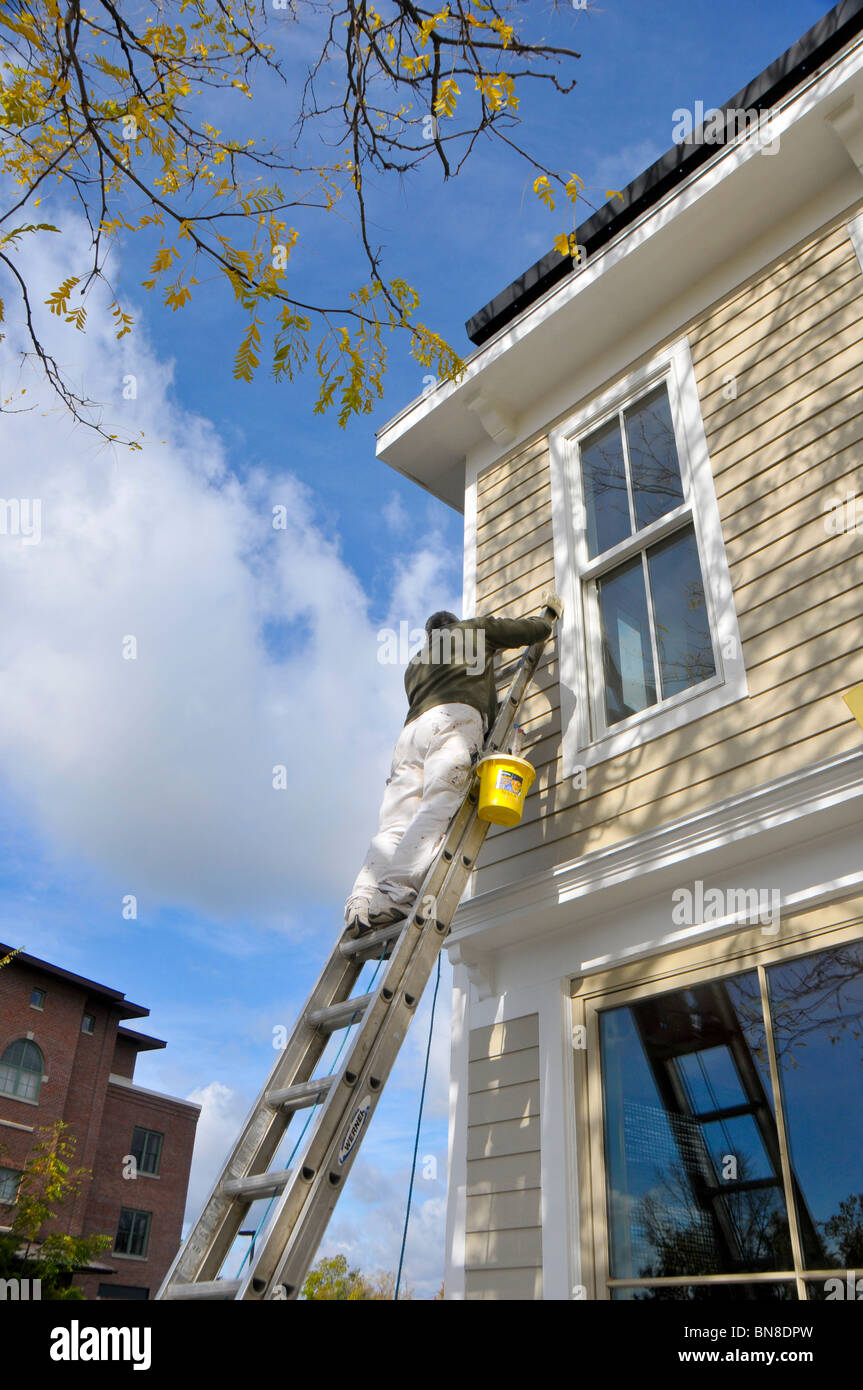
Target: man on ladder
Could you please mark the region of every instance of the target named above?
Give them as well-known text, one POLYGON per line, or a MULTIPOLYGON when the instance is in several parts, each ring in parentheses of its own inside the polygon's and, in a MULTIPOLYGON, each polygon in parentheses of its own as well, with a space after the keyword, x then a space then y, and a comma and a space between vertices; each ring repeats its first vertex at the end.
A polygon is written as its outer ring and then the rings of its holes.
MULTIPOLYGON (((532 644, 551 635, 552 623, 541 617, 517 618, 484 617, 461 621, 451 612, 439 611, 428 619, 424 644, 406 667, 405 686, 409 707, 403 730, 396 744, 379 816, 379 825, 345 906, 345 920, 351 935, 361 935, 406 918, 453 815, 462 802, 472 769, 498 711, 493 659, 498 651, 532 644)), ((558 594, 545 594, 544 603, 558 619, 564 607, 558 594)))

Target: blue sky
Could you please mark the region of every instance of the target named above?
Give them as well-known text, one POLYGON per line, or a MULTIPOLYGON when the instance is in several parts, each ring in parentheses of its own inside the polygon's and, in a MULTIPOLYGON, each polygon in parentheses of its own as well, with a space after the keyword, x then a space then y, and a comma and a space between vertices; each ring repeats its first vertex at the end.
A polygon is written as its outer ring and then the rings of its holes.
MULTIPOLYGON (((118 345, 93 312, 87 335, 65 332, 58 355, 122 425, 145 429, 143 452, 113 455, 70 424, 33 380, 37 410, 3 417, 0 495, 43 499, 43 537, 39 546, 0 545, 4 621, 0 630, 0 819, 3 940, 116 988, 152 1011, 139 1027, 167 1040, 167 1050, 141 1056, 138 1082, 204 1103, 187 1213, 194 1216, 272 1060, 272 1029, 293 1021, 338 928, 343 901, 372 831, 391 749, 403 719, 402 669, 377 662, 377 631, 384 625, 419 627, 434 608, 460 606, 462 519, 375 459, 375 431, 422 390, 423 369, 393 340, 384 401, 340 431, 333 416, 313 416, 314 380, 275 385, 263 371, 250 387, 233 381, 231 365, 241 331, 226 300, 204 287, 190 309, 172 314, 141 290, 146 248, 124 244, 114 271, 136 318, 136 332, 118 345), (137 400, 123 402, 119 384, 128 372, 138 379, 137 400), (288 506, 289 529, 272 531, 272 506, 288 506), (120 641, 131 633, 139 641, 136 661, 123 661, 120 641), (273 791, 271 769, 289 767, 290 788, 273 791), (136 920, 120 915, 127 893, 138 899, 136 920)), ((584 12, 524 4, 524 25, 581 51, 573 94, 524 98, 525 140, 548 164, 579 174, 596 207, 670 147, 674 109, 724 101, 772 61, 829 8, 812 0, 769 6, 647 6, 637 0, 606 0, 584 12)), ((534 201, 529 168, 486 144, 459 178, 444 185, 432 165, 395 187, 378 179, 371 191, 372 236, 386 247, 387 273, 403 275, 421 292, 421 318, 467 354, 464 321, 548 249, 560 225, 534 201)), ((428 1022, 429 991, 322 1248, 369 1270, 396 1267, 428 1022)), ((444 962, 420 1155, 429 1159, 417 1183, 406 1276, 422 1297, 438 1288, 444 1265, 450 973, 444 962)), ((290 262, 309 297, 364 275, 349 225, 320 226, 290 262)), ((61 246, 28 252, 28 272, 47 292, 86 255, 82 226, 69 215, 61 246)), ((269 90, 243 116, 274 140, 285 123, 284 105, 269 90)), ((5 393, 18 374, 7 350, 0 378, 5 393)), ((11 349, 19 339, 6 286, 11 349)))

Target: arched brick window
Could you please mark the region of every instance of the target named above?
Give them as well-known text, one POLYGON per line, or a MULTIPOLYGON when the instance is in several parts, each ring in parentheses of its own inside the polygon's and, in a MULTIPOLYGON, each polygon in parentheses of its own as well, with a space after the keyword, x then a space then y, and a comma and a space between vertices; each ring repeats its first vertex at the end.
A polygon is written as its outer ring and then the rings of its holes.
POLYGON ((7 1046, 0 1061, 0 1091, 19 1098, 37 1101, 42 1080, 44 1063, 42 1052, 36 1044, 27 1039, 18 1039, 7 1046))

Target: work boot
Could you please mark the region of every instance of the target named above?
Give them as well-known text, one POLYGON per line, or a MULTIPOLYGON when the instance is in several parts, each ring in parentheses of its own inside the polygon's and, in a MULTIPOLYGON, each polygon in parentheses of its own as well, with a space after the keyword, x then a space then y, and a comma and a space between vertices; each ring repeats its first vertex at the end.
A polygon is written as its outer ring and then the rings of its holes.
POLYGON ((346 929, 348 934, 353 937, 358 937, 373 930, 369 920, 369 899, 362 897, 353 897, 346 902, 345 913, 346 929))
POLYGON ((395 904, 381 892, 376 891, 372 896, 368 909, 367 919, 371 929, 379 929, 407 918, 407 910, 395 904))

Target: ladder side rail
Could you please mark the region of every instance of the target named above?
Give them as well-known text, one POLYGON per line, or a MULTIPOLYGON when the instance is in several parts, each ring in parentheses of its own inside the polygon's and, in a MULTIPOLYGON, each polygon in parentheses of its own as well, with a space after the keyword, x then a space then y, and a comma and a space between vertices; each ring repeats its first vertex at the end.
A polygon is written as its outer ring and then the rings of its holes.
POLYGON ((362 968, 362 962, 345 959, 336 947, 322 969, 321 973, 294 1025, 290 1038, 275 1060, 261 1092, 250 1108, 237 1140, 229 1153, 195 1224, 171 1264, 156 1295, 157 1299, 163 1298, 172 1283, 215 1278, 239 1230, 249 1206, 224 1193, 221 1186, 227 1181, 247 1176, 269 1163, 281 1142, 293 1114, 269 1106, 266 1097, 269 1092, 309 1079, 317 1061, 327 1045, 328 1036, 308 1023, 307 1015, 319 1001, 338 1001, 350 993, 362 968))

